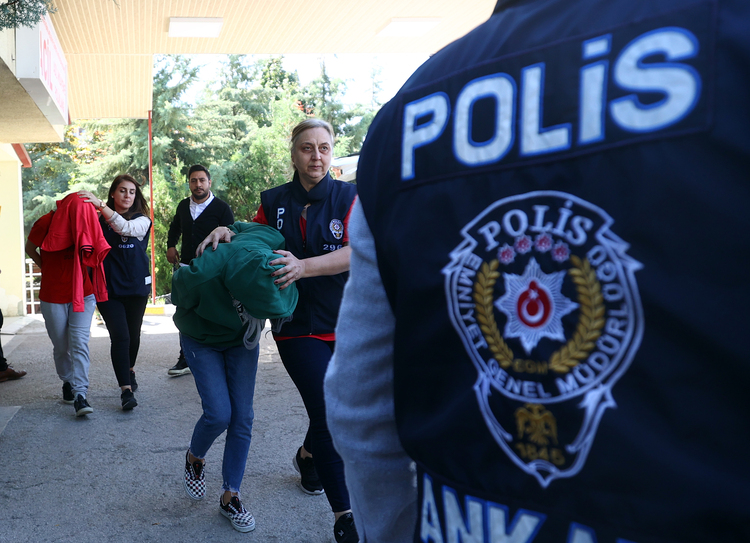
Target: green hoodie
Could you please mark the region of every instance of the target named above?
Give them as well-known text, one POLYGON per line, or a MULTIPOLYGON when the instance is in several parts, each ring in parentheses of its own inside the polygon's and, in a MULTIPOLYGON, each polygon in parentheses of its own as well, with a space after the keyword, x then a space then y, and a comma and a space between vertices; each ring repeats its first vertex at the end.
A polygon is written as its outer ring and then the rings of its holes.
POLYGON ((263 224, 236 222, 229 228, 236 233, 230 243, 221 243, 214 252, 210 247, 199 257, 194 258, 189 266, 184 266, 175 271, 172 281, 172 301, 177 307, 173 320, 180 332, 201 343, 219 347, 241 346, 246 328, 233 304, 233 299, 239 301, 250 315, 258 319, 271 319, 291 317, 299 297, 295 284, 280 291, 270 274, 283 266, 270 266, 269 262, 280 257, 274 250, 285 248, 284 237, 274 228, 263 224))

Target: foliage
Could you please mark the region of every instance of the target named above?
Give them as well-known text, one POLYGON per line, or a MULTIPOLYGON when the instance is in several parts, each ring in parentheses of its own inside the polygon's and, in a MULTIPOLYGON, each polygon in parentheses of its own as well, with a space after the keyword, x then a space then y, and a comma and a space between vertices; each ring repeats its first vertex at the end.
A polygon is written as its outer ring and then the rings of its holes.
POLYGON ((293 126, 305 117, 296 106, 296 94, 299 87, 296 75, 285 72, 281 65, 281 59, 262 60, 252 64, 246 64, 246 58, 239 56, 229 56, 220 74, 219 89, 213 98, 208 97, 197 105, 194 116, 195 125, 200 127, 204 144, 212 150, 213 159, 210 163, 214 192, 228 202, 238 220, 250 220, 258 209, 260 192, 288 181, 289 172, 289 154, 286 142, 293 126))
POLYGON ((31 27, 35 26, 47 13, 55 13, 56 9, 52 0, 8 0, 4 3, 0 4, 0 31, 9 28, 17 28, 22 26, 31 27))
POLYGON ((97 186, 80 181, 80 168, 101 158, 91 147, 89 143, 99 138, 102 134, 92 133, 86 138, 77 125, 69 125, 66 130, 63 142, 54 144, 46 143, 26 145, 32 164, 31 168, 23 169, 22 184, 24 215, 24 228, 27 235, 35 220, 55 208, 55 202, 80 185, 88 190, 95 190, 97 186))
MULTIPOLYGON (((292 127, 307 116, 319 116, 331 122, 336 132, 336 155, 342 156, 359 150, 368 126, 377 110, 378 82, 373 74, 373 91, 369 105, 346 106, 343 100, 346 85, 342 80, 330 79, 322 62, 320 77, 303 88, 296 74, 283 69, 283 56, 259 59, 229 54, 225 59, 216 81, 200 81, 198 68, 189 57, 165 56, 156 58, 154 72, 152 126, 153 173, 152 177, 156 272, 154 279, 158 296, 171 290, 172 265, 166 261, 166 237, 178 202, 190 195, 185 176, 190 165, 200 163, 210 168, 213 192, 231 206, 237 220, 251 220, 258 208, 260 192, 288 181, 291 174, 289 139, 292 127), (203 88, 194 106, 186 103, 183 96, 195 85, 203 88)), ((34 167, 23 171, 23 194, 26 226, 54 207, 54 201, 69 191, 84 188, 104 197, 112 179, 123 172, 143 181, 144 195, 149 199, 148 156, 148 122, 145 118, 85 121, 67 128, 65 142, 27 146, 34 167)))
POLYGON ((373 72, 373 87, 370 106, 359 104, 352 107, 346 107, 343 102, 343 96, 346 90, 346 83, 340 79, 331 79, 327 73, 325 63, 321 61, 320 66, 320 75, 303 90, 301 99, 300 106, 307 115, 322 118, 331 124, 337 137, 336 146, 337 155, 342 156, 359 152, 363 143, 366 132, 378 108, 377 96, 381 86, 376 81, 378 71, 373 72))
MULTIPOLYGON (((152 142, 152 156, 154 167, 163 169, 164 178, 170 182, 181 182, 186 171, 173 171, 172 167, 180 160, 184 164, 201 163, 207 154, 195 141, 195 130, 191 125, 190 106, 180 101, 182 96, 198 76, 199 67, 193 66, 187 57, 165 56, 157 58, 153 83, 152 142)), ((148 119, 118 119, 83 122, 81 126, 87 134, 105 134, 90 143, 93 151, 100 159, 83 167, 81 173, 87 181, 106 189, 113 178, 126 171, 144 183, 148 181, 149 150, 148 145, 148 119)))
MULTIPOLYGON (((154 244, 155 250, 155 275, 153 279, 156 286, 157 296, 171 291, 171 281, 173 266, 166 260, 166 243, 169 226, 173 218, 177 203, 189 195, 189 191, 186 183, 171 183, 165 179, 162 168, 154 168, 153 185, 153 214, 154 218, 153 227, 155 240, 154 244)), ((185 168, 185 164, 178 162, 174 166, 177 171, 185 168)))
MULTIPOLYGON (((28 27, 33 27, 48 13, 56 13, 57 10, 54 4, 53 0, 6 0, 0 4, 0 31, 11 28, 28 27)), ((116 0, 113 1, 118 5, 116 0)))

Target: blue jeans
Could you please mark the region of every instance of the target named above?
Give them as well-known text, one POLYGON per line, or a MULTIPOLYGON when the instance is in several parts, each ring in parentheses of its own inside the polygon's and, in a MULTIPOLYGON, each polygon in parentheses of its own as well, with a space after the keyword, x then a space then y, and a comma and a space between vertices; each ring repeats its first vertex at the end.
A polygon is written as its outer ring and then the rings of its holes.
POLYGON ((242 345, 234 347, 215 347, 202 344, 181 333, 180 337, 186 360, 191 371, 202 402, 203 414, 195 425, 189 449, 195 458, 204 459, 214 440, 226 430, 227 434, 222 465, 223 491, 239 492, 244 473, 251 440, 252 426, 254 417, 253 400, 258 362, 259 347, 249 351, 242 345))
POLYGON ((336 451, 327 425, 323 381, 336 342, 327 342, 315 338, 301 337, 278 341, 277 346, 282 362, 300 394, 309 417, 309 426, 303 445, 313 455, 316 468, 333 513, 344 511, 351 509, 349 496, 345 481, 343 461, 336 451))
POLYGON ((84 298, 84 304, 85 308, 83 312, 73 312, 73 303, 51 303, 42 301, 40 305, 48 335, 53 345, 53 356, 58 376, 63 381, 71 384, 74 395, 81 395, 86 398, 89 382, 88 376, 90 363, 89 352, 90 329, 96 301, 92 293, 84 298))

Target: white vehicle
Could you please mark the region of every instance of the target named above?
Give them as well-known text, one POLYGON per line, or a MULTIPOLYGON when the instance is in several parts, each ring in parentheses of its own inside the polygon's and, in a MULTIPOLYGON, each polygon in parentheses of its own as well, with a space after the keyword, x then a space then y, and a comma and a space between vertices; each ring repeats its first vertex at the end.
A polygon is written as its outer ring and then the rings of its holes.
POLYGON ((335 175, 336 179, 349 182, 356 182, 356 173, 359 156, 359 153, 346 156, 333 158, 331 162, 331 168, 335 175))

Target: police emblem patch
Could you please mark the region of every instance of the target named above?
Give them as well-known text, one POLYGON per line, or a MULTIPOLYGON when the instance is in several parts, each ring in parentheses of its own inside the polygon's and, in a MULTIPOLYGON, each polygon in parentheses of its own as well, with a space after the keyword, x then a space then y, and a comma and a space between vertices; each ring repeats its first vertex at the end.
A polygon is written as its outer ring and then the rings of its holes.
POLYGON ((336 240, 340 240, 343 238, 344 228, 342 221, 338 219, 332 219, 329 224, 329 229, 333 235, 336 240))
POLYGON ((450 317, 479 375, 474 387, 481 413, 496 442, 516 465, 537 479, 543 488, 557 478, 574 476, 583 467, 605 409, 616 406, 611 389, 627 369, 640 344, 643 331, 642 309, 634 274, 642 266, 624 253, 629 246, 610 230, 613 220, 604 210, 569 194, 544 190, 507 198, 492 204, 462 230, 463 241, 451 254, 451 263, 443 269, 450 317))

